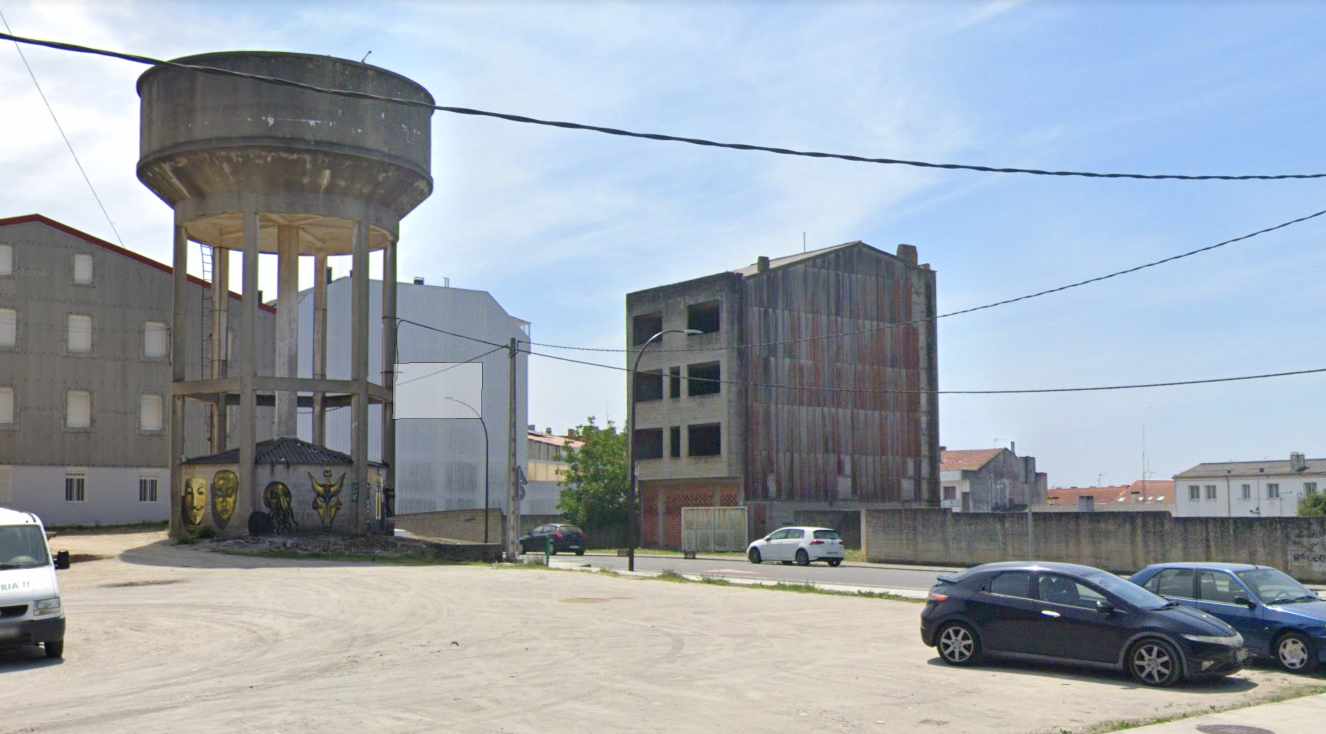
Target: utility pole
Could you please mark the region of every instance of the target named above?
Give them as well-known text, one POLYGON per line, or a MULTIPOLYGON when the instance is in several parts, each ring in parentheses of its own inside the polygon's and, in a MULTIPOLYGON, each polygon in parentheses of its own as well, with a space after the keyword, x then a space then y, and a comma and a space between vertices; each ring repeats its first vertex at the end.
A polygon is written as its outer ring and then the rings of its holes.
POLYGON ((517 394, 518 340, 511 337, 509 344, 509 384, 508 417, 509 429, 507 520, 505 524, 505 539, 506 557, 509 562, 517 562, 519 558, 518 540, 520 531, 519 492, 519 468, 517 464, 517 394))

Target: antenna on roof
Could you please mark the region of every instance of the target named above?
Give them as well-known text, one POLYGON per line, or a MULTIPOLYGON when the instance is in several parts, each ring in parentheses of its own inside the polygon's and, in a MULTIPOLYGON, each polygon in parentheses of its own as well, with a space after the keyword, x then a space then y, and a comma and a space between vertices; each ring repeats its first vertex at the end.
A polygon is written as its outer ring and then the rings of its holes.
POLYGON ((807 232, 803 231, 803 255, 806 251, 807 253, 807 248, 806 233, 807 232))
POLYGON ((362 63, 366 62, 366 59, 371 55, 372 51, 373 50, 369 50, 364 56, 361 60, 361 64, 362 63))

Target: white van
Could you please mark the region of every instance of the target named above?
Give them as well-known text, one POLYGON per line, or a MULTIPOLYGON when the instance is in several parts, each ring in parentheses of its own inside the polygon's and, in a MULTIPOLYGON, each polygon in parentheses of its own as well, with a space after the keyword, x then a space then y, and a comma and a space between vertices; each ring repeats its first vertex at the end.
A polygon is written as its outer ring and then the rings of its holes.
POLYGON ((69 568, 69 554, 64 550, 53 558, 40 520, 33 514, 0 508, 0 648, 24 645, 42 645, 47 658, 58 659, 62 657, 65 620, 55 570, 69 568))

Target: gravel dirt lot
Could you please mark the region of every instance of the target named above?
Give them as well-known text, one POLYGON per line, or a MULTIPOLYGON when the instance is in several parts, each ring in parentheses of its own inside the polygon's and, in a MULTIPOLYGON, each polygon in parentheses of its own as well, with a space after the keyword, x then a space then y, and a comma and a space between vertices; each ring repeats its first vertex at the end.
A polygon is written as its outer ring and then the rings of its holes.
POLYGON ((1006 665, 964 670, 944 667, 918 639, 919 604, 611 577, 579 572, 456 566, 376 566, 246 558, 163 544, 162 534, 68 535, 53 541, 55 548, 110 557, 77 564, 61 577, 69 623, 65 661, 48 663, 38 652, 0 652, 0 732, 462 732, 591 731, 671 732, 758 731, 797 726, 827 732, 1008 732, 1089 730, 1109 721, 1144 719, 1256 702, 1312 682, 1257 668, 1223 681, 1161 691, 1139 688, 1120 675, 1006 665))

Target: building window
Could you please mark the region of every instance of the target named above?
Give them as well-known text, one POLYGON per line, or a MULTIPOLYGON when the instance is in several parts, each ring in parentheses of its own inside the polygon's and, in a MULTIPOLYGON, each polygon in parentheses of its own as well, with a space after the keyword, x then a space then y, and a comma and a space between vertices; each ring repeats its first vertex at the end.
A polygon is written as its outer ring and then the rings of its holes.
POLYGON ((144 357, 148 359, 161 359, 166 357, 168 353, 169 331, 166 325, 161 322, 149 321, 144 323, 144 357))
POLYGON ((1250 484, 1241 484, 1241 498, 1245 500, 1250 500, 1252 491, 1250 484))
POLYGON ((68 314, 67 319, 67 348, 68 352, 77 354, 90 353, 92 349, 92 333, 93 323, 91 315, 75 314, 68 314))
POLYGON ((13 250, 12 245, 6 244, 0 244, 0 276, 5 276, 12 275, 13 271, 13 250))
POLYGON ((1207 500, 1213 500, 1217 499, 1217 485, 1206 485, 1205 487, 1207 500))
POLYGON ((690 365, 687 367, 688 381, 687 390, 689 396, 694 397, 717 394, 722 390, 720 362, 707 363, 690 365))
POLYGON ((942 486, 942 499, 946 501, 956 501, 957 497, 956 493, 957 489, 956 486, 942 486))
POLYGON ((1267 483, 1267 498, 1280 498, 1280 489, 1278 483, 1267 483))
POLYGON ((669 449, 671 458, 681 458, 681 434, 680 427, 672 427, 669 431, 669 449))
POLYGON ((86 429, 90 427, 91 409, 91 392, 82 390, 71 390, 66 393, 66 428, 73 429, 86 429))
POLYGON ((671 367, 668 372, 669 376, 669 394, 670 398, 676 399, 681 397, 681 367, 671 367))
POLYGON ((141 395, 140 400, 140 430, 148 432, 158 432, 162 430, 163 422, 163 402, 160 395, 141 395))
POLYGON ((713 456, 721 456, 721 424, 704 424, 702 425, 693 425, 688 427, 688 456, 694 457, 713 456))
POLYGON ((71 473, 66 475, 65 482, 65 502, 85 502, 85 475, 81 473, 71 473))
POLYGON ((17 319, 17 315, 15 309, 4 308, 0 308, 0 347, 14 347, 16 343, 17 319))
POLYGON ((704 303, 689 305, 687 309, 687 328, 699 331, 703 333, 710 333, 720 331, 720 301, 712 301, 704 303))
POLYGON ((13 425, 15 412, 14 405, 14 391, 13 387, 7 386, 0 386, 0 425, 13 425))
POLYGON ((1189 485, 1189 497, 1191 501, 1199 501, 1201 497, 1201 489, 1199 485, 1189 485))
POLYGON ((642 345, 653 336, 663 330, 662 313, 655 313, 635 316, 632 321, 632 345, 642 345))
POLYGON ((76 254, 74 257, 74 283, 82 285, 91 285, 93 281, 93 262, 91 254, 76 254))
MULTIPOLYGON (((1317 482, 1304 482, 1305 495, 1312 496, 1317 494, 1317 482)), ((3 414, 0 412, 0 422, 3 422, 3 414)))
POLYGON ((661 428, 654 429, 639 429, 634 432, 634 459, 639 460, 660 459, 663 455, 663 432, 661 428))
POLYGON ((663 395, 663 380, 662 371, 643 371, 635 373, 635 385, 634 394, 635 402, 643 402, 661 400, 663 395))
POLYGON ((158 502, 158 479, 145 477, 139 479, 139 502, 158 502))

